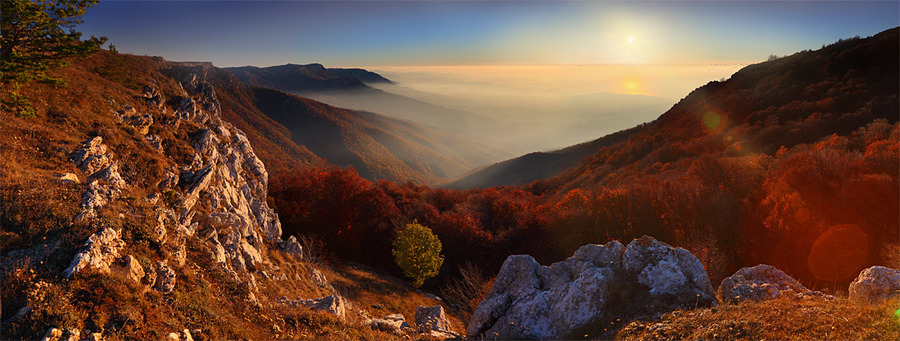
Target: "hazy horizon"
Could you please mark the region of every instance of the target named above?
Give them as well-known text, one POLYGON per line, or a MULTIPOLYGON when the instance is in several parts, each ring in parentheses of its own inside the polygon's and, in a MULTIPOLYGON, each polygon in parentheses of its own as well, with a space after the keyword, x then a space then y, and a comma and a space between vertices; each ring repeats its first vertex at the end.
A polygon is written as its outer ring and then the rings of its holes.
POLYGON ((798 1, 730 2, 514 1, 137 1, 101 1, 86 12, 79 28, 85 35, 107 36, 120 52, 161 56, 169 60, 209 61, 220 67, 236 66, 322 63, 333 66, 528 64, 673 64, 748 63, 764 60, 770 54, 783 55, 806 49, 814 49, 842 38, 871 35, 898 25, 899 2, 893 1, 838 1, 820 2, 798 1))

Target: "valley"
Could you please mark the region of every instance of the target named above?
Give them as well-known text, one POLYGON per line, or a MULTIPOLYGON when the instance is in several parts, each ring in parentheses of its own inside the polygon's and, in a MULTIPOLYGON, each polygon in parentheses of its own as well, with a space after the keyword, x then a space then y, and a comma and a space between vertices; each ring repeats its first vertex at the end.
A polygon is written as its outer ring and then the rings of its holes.
MULTIPOLYGON (((575 15, 550 27, 524 29, 503 40, 491 34, 494 23, 535 10, 541 15, 622 3, 524 3, 513 10, 508 3, 261 3, 257 4, 209 2, 209 10, 223 18, 251 18, 280 38, 272 25, 304 5, 324 16, 287 21, 298 27, 342 19, 331 31, 297 35, 288 40, 255 34, 253 44, 270 39, 336 53, 322 64, 272 63, 269 67, 173 60, 121 51, 101 37, 88 40, 55 29, 74 26, 90 3, 2 1, 3 57, 0 61, 0 263, 0 338, 7 340, 181 340, 264 339, 317 340, 656 339, 899 339, 900 325, 900 26, 861 37, 835 36, 828 44, 751 63, 654 64, 653 27, 626 33, 608 50, 563 44, 556 31, 583 22, 575 15), (404 52, 390 61, 429 60, 426 56, 479 58, 484 64, 347 67, 327 67, 329 61, 347 61, 346 47, 377 50, 379 43, 350 39, 368 31, 350 29, 375 18, 397 24, 367 26, 392 38, 391 49, 366 55, 376 62, 388 51, 404 52), (557 64, 497 63, 476 49, 483 40, 529 57, 558 54, 557 64), (584 51, 609 54, 620 64, 581 64, 570 60, 584 51), (384 10, 426 7, 425 22, 384 10), (410 26, 442 41, 409 44, 410 26), (33 25, 42 14, 70 24, 33 25), (443 27, 442 14, 472 20, 443 27), (15 34, 48 27, 50 31, 15 40, 15 34), (548 49, 522 52, 539 41, 548 49)), ((128 9, 195 8, 198 3, 97 5, 99 12, 128 9)), ((235 19, 213 31, 246 42, 235 19)), ((252 53, 232 47, 208 60, 252 53)), ((672 18, 695 18, 671 8, 672 18)))

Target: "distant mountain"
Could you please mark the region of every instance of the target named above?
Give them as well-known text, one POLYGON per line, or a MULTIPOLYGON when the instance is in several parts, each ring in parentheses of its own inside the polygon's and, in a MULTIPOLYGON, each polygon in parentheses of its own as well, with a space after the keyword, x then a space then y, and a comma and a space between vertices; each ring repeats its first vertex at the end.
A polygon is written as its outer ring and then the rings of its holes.
POLYGON ((602 137, 596 140, 550 152, 534 152, 515 158, 475 169, 459 177, 438 185, 445 188, 458 189, 469 189, 522 184, 526 184, 536 180, 547 179, 557 175, 563 171, 577 165, 581 160, 597 151, 598 149, 618 143, 628 139, 632 135, 640 130, 643 126, 639 126, 602 137))
MULTIPOLYGON (((602 185, 605 177, 612 174, 655 172, 665 165, 704 155, 720 155, 739 156, 751 153, 774 155, 784 148, 815 142, 832 135, 847 136, 880 119, 892 124, 900 120, 900 28, 894 28, 864 39, 858 37, 839 41, 815 51, 803 51, 778 59, 747 66, 723 82, 713 81, 695 90, 656 120, 631 132, 627 139, 602 146, 573 167, 548 180, 531 183, 530 190, 541 193, 562 192, 575 188, 589 188, 602 185)), ((548 167, 529 163, 510 172, 468 176, 474 178, 500 178, 548 167)))
MULTIPOLYGON (((299 164, 316 164, 329 163, 342 167, 353 166, 361 176, 367 179, 401 182, 411 181, 420 184, 432 184, 460 174, 479 165, 501 158, 507 155, 471 140, 441 131, 371 113, 339 108, 270 88, 247 85, 231 72, 208 66, 206 78, 214 87, 222 106, 223 117, 245 132, 252 143, 261 146, 259 156, 271 170, 285 170, 299 164)), ((285 67, 313 74, 329 74, 326 69, 317 67, 297 68, 285 67)))
POLYGON ((892 29, 870 38, 842 40, 817 51, 804 51, 782 58, 745 67, 725 82, 713 81, 695 90, 653 122, 613 134, 594 141, 547 153, 533 153, 478 169, 442 185, 443 187, 463 189, 507 185, 526 184, 536 180, 550 179, 533 184, 530 188, 535 192, 556 191, 597 186, 597 179, 617 171, 641 172, 658 162, 662 164, 706 153, 726 151, 738 155, 753 152, 774 155, 780 148, 813 142, 832 134, 847 135, 878 118, 893 123, 900 118, 898 104, 898 50, 898 29, 892 29))
POLYGON ((287 64, 283 65, 262 68, 251 66, 223 68, 232 73, 241 81, 250 85, 273 88, 288 92, 298 92, 315 90, 354 89, 366 88, 365 82, 376 83, 390 83, 390 81, 379 75, 362 69, 342 69, 326 68, 320 64, 299 65, 295 64, 287 64))
MULTIPOLYGON (((263 68, 249 66, 224 69, 234 74, 240 81, 250 85, 274 89, 306 97, 338 107, 372 112, 417 123, 452 133, 464 135, 468 138, 482 140, 491 145, 502 145, 500 140, 491 140, 491 135, 502 125, 494 119, 467 111, 452 109, 420 100, 384 91, 367 86, 367 84, 380 85, 394 85, 391 81, 376 73, 361 69, 326 68, 320 64, 311 64, 305 65, 288 64, 263 68)), ((512 153, 499 153, 499 158, 515 155, 512 153)), ((497 149, 506 149, 502 146, 497 149)), ((493 159, 487 162, 497 161, 493 159)))
MULTIPOLYGON (((459 134, 488 139, 502 125, 499 121, 489 117, 466 111, 452 109, 420 100, 368 87, 362 88, 316 91, 309 91, 297 92, 297 94, 339 107, 369 111, 405 120, 459 134)), ((493 145, 497 145, 500 141, 488 141, 493 145)))

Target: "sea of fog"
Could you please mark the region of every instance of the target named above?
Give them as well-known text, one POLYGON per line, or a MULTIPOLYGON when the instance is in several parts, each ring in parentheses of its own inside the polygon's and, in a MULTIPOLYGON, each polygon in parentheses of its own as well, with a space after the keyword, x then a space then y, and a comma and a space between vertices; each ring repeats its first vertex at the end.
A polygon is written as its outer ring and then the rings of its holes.
MULTIPOLYGON (((744 64, 718 64, 714 65, 527 65, 497 66, 404 66, 388 67, 380 66, 367 68, 395 82, 391 85, 369 84, 386 92, 472 115, 465 116, 466 124, 456 131, 484 138, 486 142, 519 154, 537 151, 548 151, 588 141, 656 119, 691 91, 711 81, 729 77, 741 68, 744 64)), ((399 112, 403 109, 391 110, 390 103, 381 103, 379 113, 420 122, 443 122, 430 117, 418 117, 418 112, 399 112)), ((372 104, 372 100, 357 104, 345 96, 340 104, 363 109, 372 104)), ((443 111, 429 111, 428 115, 441 115, 443 111)))

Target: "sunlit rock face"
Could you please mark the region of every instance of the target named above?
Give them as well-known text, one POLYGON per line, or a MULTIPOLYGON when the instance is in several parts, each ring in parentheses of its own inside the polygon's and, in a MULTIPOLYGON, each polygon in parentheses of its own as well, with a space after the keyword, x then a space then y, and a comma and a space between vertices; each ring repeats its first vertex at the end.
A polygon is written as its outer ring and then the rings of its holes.
POLYGON ((849 285, 849 299, 862 302, 875 302, 900 296, 900 270, 888 268, 883 266, 873 266, 862 271, 856 279, 849 285))
POLYGON ((761 301, 775 298, 784 295, 793 295, 811 292, 795 279, 778 269, 769 265, 761 264, 753 267, 746 267, 739 270, 733 275, 723 280, 719 288, 718 293, 722 301, 726 303, 737 303, 744 300, 761 301))
POLYGON ((541 266, 531 256, 521 255, 511 256, 505 261, 490 293, 473 314, 467 332, 468 336, 495 339, 563 339, 603 334, 605 327, 629 319, 654 315, 677 309, 715 305, 716 301, 709 279, 700 261, 686 250, 669 246, 650 237, 645 236, 629 243, 627 247, 616 241, 601 245, 586 245, 577 250, 572 257, 548 266, 541 266))

